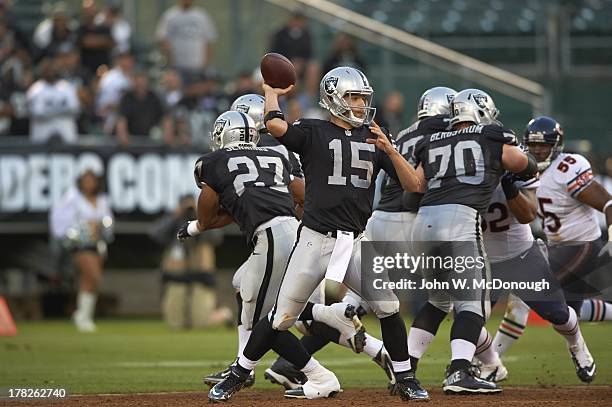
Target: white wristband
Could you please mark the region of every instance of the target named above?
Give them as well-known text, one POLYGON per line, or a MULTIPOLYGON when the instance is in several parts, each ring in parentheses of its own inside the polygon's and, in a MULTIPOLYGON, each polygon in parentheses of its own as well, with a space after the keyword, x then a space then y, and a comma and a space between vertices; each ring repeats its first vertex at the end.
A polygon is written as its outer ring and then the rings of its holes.
POLYGON ((200 234, 201 232, 198 227, 198 221, 196 220, 192 220, 194 221, 190 221, 188 226, 187 229, 187 233, 191 236, 195 236, 200 234))
POLYGON ((608 226, 608 241, 611 242, 612 242, 612 224, 608 226))
POLYGON ((605 215, 605 213, 608 207, 612 206, 612 199, 607 202, 606 203, 603 208, 602 211, 605 215))

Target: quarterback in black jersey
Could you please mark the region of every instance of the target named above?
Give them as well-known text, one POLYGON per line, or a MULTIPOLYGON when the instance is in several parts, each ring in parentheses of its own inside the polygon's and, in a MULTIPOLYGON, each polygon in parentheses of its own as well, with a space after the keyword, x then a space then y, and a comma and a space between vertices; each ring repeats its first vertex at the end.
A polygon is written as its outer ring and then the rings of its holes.
MULTIPOLYGON (((366 236, 372 241, 401 241, 406 242, 410 240, 412 225, 418 209, 423 194, 419 192, 405 192, 401 185, 392 177, 385 174, 382 185, 382 192, 380 202, 368 222, 366 229, 366 236)), ((408 161, 414 164, 413 156, 415 145, 427 135, 446 130, 450 125, 449 115, 450 111, 450 103, 456 93, 453 89, 442 87, 435 87, 425 91, 419 100, 417 111, 417 121, 399 133, 396 140, 397 149, 408 161)))
MULTIPOLYGON (((421 190, 422 182, 415 170, 394 148, 387 136, 372 120, 375 110, 371 105, 373 91, 365 75, 354 68, 340 67, 332 70, 323 77, 320 86, 321 105, 332 114, 330 121, 302 120, 292 124, 287 123, 279 109, 278 96, 288 93, 292 89, 274 89, 264 84, 266 103, 266 126, 271 134, 290 150, 300 155, 306 183, 304 212, 297 239, 273 310, 269 318, 264 318, 256 325, 232 376, 211 389, 210 398, 227 399, 242 386, 242 382, 255 363, 271 348, 277 351, 289 348, 291 352, 283 356, 307 375, 308 381, 299 389, 286 391, 286 397, 310 398, 329 397, 340 390, 339 382, 333 373, 323 367, 302 348, 298 340, 288 330, 298 318, 315 319, 322 308, 305 306, 309 297, 324 278, 342 282, 357 293, 361 293, 360 245, 367 220, 371 214, 375 185, 373 181, 381 168, 397 179, 407 191, 421 190)), ((402 399, 427 399, 428 395, 411 373, 404 322, 399 315, 399 302, 393 291, 383 292, 386 300, 370 304, 381 322, 384 344, 392 360, 397 379, 396 388, 402 399)))
MULTIPOLYGON (((417 252, 436 253, 442 257, 446 256, 479 259, 485 267, 467 267, 460 275, 472 285, 472 281, 487 282, 491 278, 482 242, 480 226, 480 215, 487 207, 504 169, 518 174, 526 179, 533 177, 537 171, 535 159, 524 154, 516 145, 516 138, 512 131, 504 129, 496 120, 498 112, 490 96, 481 90, 467 89, 458 93, 451 103, 451 120, 452 130, 434 133, 419 141, 416 145, 414 154, 416 161, 423 169, 428 185, 415 220, 412 233, 413 249, 417 252)), ((441 322, 450 310, 454 309, 455 315, 451 333, 451 363, 442 388, 448 394, 481 393, 496 393, 502 390, 496 384, 477 378, 470 366, 481 330, 490 311, 489 295, 486 289, 476 289, 468 298, 467 291, 454 293, 454 298, 447 291, 431 289, 429 293, 429 300, 415 318, 409 336, 409 343, 418 345, 410 348, 411 358, 415 364, 433 338, 441 322)), ((423 270, 424 279, 449 275, 429 270, 423 270)))

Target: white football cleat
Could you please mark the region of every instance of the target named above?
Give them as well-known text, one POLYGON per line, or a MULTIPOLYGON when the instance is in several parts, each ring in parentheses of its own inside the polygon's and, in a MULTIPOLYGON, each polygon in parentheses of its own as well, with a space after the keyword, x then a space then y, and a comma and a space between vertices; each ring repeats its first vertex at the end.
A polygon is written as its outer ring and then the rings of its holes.
POLYGON ((303 386, 296 389, 285 391, 285 398, 293 398, 312 399, 333 397, 337 394, 342 391, 338 380, 334 373, 327 369, 321 366, 317 371, 307 375, 308 381, 303 386))

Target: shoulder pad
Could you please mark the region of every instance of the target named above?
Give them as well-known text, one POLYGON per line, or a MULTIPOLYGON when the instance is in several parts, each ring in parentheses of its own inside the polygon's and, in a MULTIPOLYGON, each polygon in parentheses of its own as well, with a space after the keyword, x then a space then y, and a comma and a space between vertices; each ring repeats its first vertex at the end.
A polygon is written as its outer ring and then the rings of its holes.
POLYGON ((519 144, 518 140, 514 132, 510 129, 495 125, 487 125, 484 129, 484 134, 487 139, 509 145, 518 146, 519 144))

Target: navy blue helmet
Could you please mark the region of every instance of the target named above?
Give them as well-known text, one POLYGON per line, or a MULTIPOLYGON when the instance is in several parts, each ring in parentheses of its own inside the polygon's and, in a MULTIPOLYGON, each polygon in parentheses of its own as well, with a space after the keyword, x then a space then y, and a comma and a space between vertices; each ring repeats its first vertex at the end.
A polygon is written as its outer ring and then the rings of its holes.
POLYGON ((564 143, 563 135, 564 135, 563 129, 559 123, 554 119, 546 116, 541 116, 533 119, 528 123, 524 135, 523 143, 528 146, 531 144, 540 143, 550 145, 551 149, 549 155, 544 161, 549 164, 563 151, 564 143))

